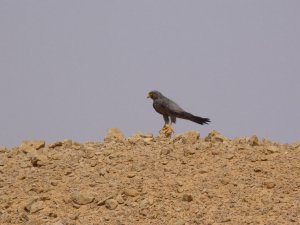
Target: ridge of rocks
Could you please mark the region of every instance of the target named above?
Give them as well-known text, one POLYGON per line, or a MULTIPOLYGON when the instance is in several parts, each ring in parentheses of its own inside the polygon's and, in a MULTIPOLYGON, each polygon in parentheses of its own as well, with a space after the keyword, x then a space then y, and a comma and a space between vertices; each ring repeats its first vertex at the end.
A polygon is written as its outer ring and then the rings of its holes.
POLYGON ((300 224, 300 143, 280 144, 265 139, 260 140, 255 136, 230 139, 215 131, 209 133, 207 137, 201 138, 198 132, 192 130, 169 139, 148 134, 137 133, 127 139, 119 129, 114 128, 109 130, 103 142, 90 142, 80 143, 67 139, 53 143, 47 144, 42 140, 28 140, 11 149, 0 148, 0 224, 55 225, 98 224, 117 225, 146 224, 186 225, 207 224, 300 224))

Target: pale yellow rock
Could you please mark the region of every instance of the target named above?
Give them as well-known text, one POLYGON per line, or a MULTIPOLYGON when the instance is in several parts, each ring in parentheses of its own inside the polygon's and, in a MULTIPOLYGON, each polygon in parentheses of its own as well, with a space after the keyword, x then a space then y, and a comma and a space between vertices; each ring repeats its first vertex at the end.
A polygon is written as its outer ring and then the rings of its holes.
POLYGON ((222 142, 230 140, 226 137, 225 137, 219 133, 220 132, 213 130, 215 131, 210 132, 206 138, 205 137, 205 141, 214 142, 222 142))
POLYGON ((90 203, 93 202, 94 198, 94 197, 91 193, 87 192, 75 192, 71 194, 71 198, 74 203, 81 205, 85 205, 90 203))
POLYGON ((198 132, 194 131, 187 131, 187 132, 180 134, 176 135, 173 140, 175 142, 182 142, 184 144, 192 144, 196 143, 199 139, 200 138, 200 134, 198 132))
POLYGON ((20 147, 23 151, 24 150, 28 148, 35 148, 33 149, 37 150, 41 148, 45 147, 45 141, 43 140, 25 140, 21 143, 20 147))
POLYGON ((125 190, 124 193, 124 194, 128 196, 133 197, 137 196, 139 193, 138 191, 132 188, 129 188, 125 190))
POLYGON ((49 148, 53 148, 58 147, 63 145, 63 142, 59 141, 48 145, 49 148))
POLYGON ((118 203, 115 199, 109 199, 105 201, 105 204, 106 208, 107 208, 111 210, 115 209, 116 207, 117 209, 118 203))
POLYGON ((121 130, 117 128, 111 128, 109 129, 108 130, 108 131, 104 140, 108 142, 113 141, 124 141, 125 139, 125 138, 121 130))

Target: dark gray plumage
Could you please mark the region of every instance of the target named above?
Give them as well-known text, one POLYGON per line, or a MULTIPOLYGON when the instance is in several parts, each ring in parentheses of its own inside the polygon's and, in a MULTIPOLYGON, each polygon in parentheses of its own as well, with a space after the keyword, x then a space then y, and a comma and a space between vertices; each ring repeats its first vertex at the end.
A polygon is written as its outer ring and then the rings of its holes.
POLYGON ((166 97, 164 95, 157 91, 152 91, 148 93, 148 98, 154 99, 153 100, 153 106, 156 111, 157 112, 163 115, 164 120, 166 125, 167 124, 169 123, 171 118, 171 123, 176 123, 176 118, 179 118, 189 120, 202 125, 204 124, 208 124, 211 120, 208 118, 199 117, 187 112, 184 110, 177 104, 173 101, 166 97))

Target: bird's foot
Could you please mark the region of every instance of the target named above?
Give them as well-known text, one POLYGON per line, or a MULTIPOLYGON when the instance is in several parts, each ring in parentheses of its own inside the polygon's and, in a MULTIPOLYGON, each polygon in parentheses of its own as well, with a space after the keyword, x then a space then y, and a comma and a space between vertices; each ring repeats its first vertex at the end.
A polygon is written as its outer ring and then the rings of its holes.
POLYGON ((171 137, 172 133, 174 133, 174 131, 171 124, 165 124, 164 126, 160 131, 160 135, 165 137, 169 137, 167 138, 171 137))

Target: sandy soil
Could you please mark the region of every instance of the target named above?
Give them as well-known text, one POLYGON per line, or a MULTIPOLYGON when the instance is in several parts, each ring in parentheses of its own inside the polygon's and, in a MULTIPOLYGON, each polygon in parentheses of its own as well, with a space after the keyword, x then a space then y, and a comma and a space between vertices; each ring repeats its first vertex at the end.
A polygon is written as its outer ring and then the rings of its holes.
POLYGON ((170 139, 159 137, 154 137, 150 134, 139 134, 126 138, 116 129, 111 129, 103 142, 93 142, 79 143, 69 140, 48 144, 43 141, 25 141, 19 146, 12 149, 0 148, 0 224, 55 225, 91 224, 96 225, 114 225, 159 224, 166 225, 251 224, 255 225, 264 224, 300 224, 300 144, 280 144, 265 140, 258 140, 255 136, 238 138, 231 140, 214 131, 204 138, 199 138, 199 134, 193 131, 182 134, 170 139))

